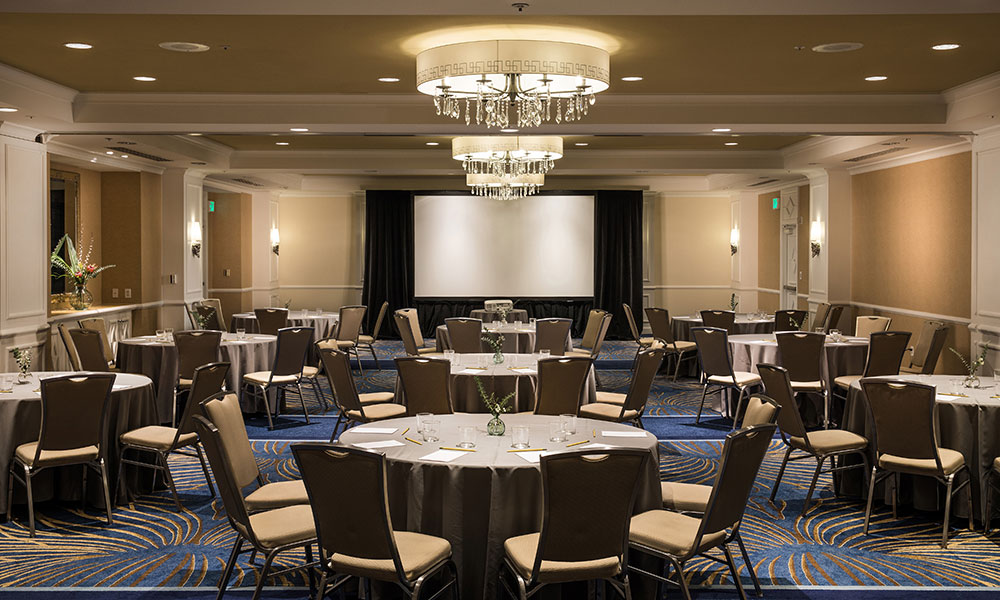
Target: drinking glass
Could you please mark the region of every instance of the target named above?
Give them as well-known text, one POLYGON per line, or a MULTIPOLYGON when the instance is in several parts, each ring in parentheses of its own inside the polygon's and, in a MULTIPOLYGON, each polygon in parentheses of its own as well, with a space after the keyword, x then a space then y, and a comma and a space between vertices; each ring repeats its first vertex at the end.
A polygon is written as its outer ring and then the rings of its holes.
POLYGON ((423 425, 426 420, 432 418, 433 414, 429 412, 422 412, 416 414, 416 430, 418 433, 422 433, 424 429, 423 425))
POLYGON ((831 329, 830 334, 832 338, 835 342, 837 342, 841 341, 842 335, 841 336, 841 331, 838 329, 831 329))
POLYGON ((530 436, 529 434, 530 430, 528 426, 524 425, 515 425, 512 430, 512 439, 511 448, 522 449, 530 447, 530 436))
POLYGON ((497 320, 493 320, 491 325, 493 329, 499 329, 500 327, 500 321, 497 320))
POLYGON ((523 324, 523 322, 519 320, 515 320, 514 322, 514 326, 517 330, 518 329, 522 328, 523 324))
POLYGON ((323 309, 321 308, 317 308, 316 310, 317 316, 322 316, 323 312, 323 309))
POLYGON ((236 329, 237 339, 240 340, 244 340, 246 337, 246 332, 245 328, 238 328, 236 329))
POLYGON ((560 419, 562 424, 562 428, 565 433, 569 435, 575 435, 577 431, 576 422, 577 418, 575 414, 561 414, 560 419))
POLYGON ((173 342, 173 328, 166 328, 165 331, 166 341, 169 342, 173 342))
POLYGON ((566 433, 563 428, 563 423, 561 419, 550 421, 549 428, 549 441, 554 442, 561 442, 566 441, 567 438, 566 433))
POLYGON ((544 360, 550 358, 551 354, 550 350, 546 349, 542 349, 539 353, 539 360, 544 360))
MULTIPOLYGON (((995 371, 994 369, 994 382, 996 387, 1000 387, 1000 369, 996 369, 995 371)), ((1000 391, 997 392, 1000 393, 1000 391)))
POLYGON ((166 340, 166 334, 165 330, 159 329, 155 331, 156 340, 159 342, 162 342, 166 340))
POLYGON ((529 318, 529 326, 531 329, 535 329, 536 327, 536 318, 529 318))
POLYGON ((454 349, 445 349, 443 353, 444 353, 444 358, 450 362, 454 362, 455 356, 456 353, 454 349))
POLYGON ((488 362, 490 358, 487 354, 479 354, 478 357, 478 362, 477 366, 480 368, 485 368, 488 366, 488 362))
POLYGON ((423 429, 421 433, 424 441, 427 442, 435 442, 439 441, 438 434, 440 430, 440 420, 431 418, 425 418, 423 421, 423 429))
POLYGON ((469 425, 462 425, 458 427, 460 440, 457 446, 461 448, 474 448, 476 445, 475 441, 476 439, 476 430, 475 426, 469 425))
POLYGON ((7 375, 3 375, 0 379, 0 392, 8 393, 13 391, 13 383, 14 379, 13 376, 7 375))
POLYGON ((815 333, 825 333, 823 328, 821 327, 816 327, 814 330, 815 333))

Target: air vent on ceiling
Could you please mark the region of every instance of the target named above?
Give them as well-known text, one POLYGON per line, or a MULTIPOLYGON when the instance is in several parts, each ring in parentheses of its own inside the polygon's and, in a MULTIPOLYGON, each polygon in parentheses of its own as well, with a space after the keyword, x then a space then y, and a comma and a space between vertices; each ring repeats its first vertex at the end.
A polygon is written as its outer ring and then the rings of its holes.
POLYGON ((172 159, 170 159, 146 153, 121 146, 115 147, 107 147, 107 149, 123 153, 132 156, 139 157, 158 162, 172 162, 172 159))
POLYGON ((906 147, 896 146, 879 151, 843 160, 846 162, 859 162, 908 149, 906 147))
POLYGON ((773 178, 764 180, 748 185, 747 187, 756 187, 770 184, 780 181, 777 179, 773 178))
POLYGON ((251 186, 254 187, 266 187, 262 183, 243 177, 235 178, 231 179, 233 182, 251 186))
POLYGON ((118 140, 117 143, 121 145, 125 145, 132 146, 137 144, 136 142, 124 140, 118 140))

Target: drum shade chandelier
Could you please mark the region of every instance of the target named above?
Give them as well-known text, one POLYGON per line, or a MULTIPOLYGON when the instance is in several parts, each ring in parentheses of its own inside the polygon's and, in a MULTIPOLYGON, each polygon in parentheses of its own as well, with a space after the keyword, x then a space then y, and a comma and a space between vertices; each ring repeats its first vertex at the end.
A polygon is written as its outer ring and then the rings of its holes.
POLYGON ((485 123, 487 127, 535 127, 554 119, 555 123, 576 121, 586 115, 590 106, 595 103, 597 94, 609 87, 609 53, 601 48, 584 44, 554 41, 515 39, 474 41, 443 45, 423 50, 416 57, 418 92, 433 96, 436 112, 457 119, 464 118, 467 125, 485 123))
POLYGON ((515 176, 498 176, 490 174, 468 174, 466 178, 467 186, 471 187, 474 195, 481 196, 500 201, 509 201, 535 194, 544 183, 544 174, 526 174, 515 176))
POLYGON ((469 136, 452 139, 452 154, 454 159, 462 161, 463 168, 467 174, 489 174, 499 178, 526 175, 543 175, 553 168, 556 161, 563 156, 563 147, 562 138, 557 136, 469 136))

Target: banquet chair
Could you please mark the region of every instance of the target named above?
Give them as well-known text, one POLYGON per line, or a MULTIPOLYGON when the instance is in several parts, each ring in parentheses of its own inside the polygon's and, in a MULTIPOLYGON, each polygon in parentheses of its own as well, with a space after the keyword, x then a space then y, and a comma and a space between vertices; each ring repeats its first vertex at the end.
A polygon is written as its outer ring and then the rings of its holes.
MULTIPOLYGON (((699 484, 668 481, 661 481, 661 499, 663 508, 677 512, 701 515, 705 513, 712 491, 712 484, 699 484)), ((778 417, 779 405, 773 400, 764 395, 756 394, 749 398, 744 417, 740 425, 740 429, 762 425, 773 425, 778 417)), ((763 595, 758 578, 739 532, 741 520, 730 531, 729 540, 736 542, 753 583, 758 597, 763 595)))
POLYGON ((277 333, 277 345, 272 369, 268 371, 261 371, 245 374, 242 379, 242 391, 254 394, 260 394, 268 417, 269 429, 274 429, 273 417, 278 415, 283 397, 287 387, 296 386, 306 423, 310 423, 301 386, 307 351, 314 331, 312 327, 289 327, 280 329, 277 333), (275 397, 274 416, 271 410, 268 394, 271 389, 277 390, 282 397, 275 397))
POLYGON ((101 317, 84 318, 78 321, 80 328, 95 331, 99 333, 102 346, 103 355, 110 369, 114 371, 115 365, 115 358, 113 349, 109 338, 105 320, 101 317))
POLYGON ((823 397, 824 409, 823 424, 827 429, 830 424, 830 391, 823 376, 822 362, 824 358, 824 351, 826 336, 821 333, 800 331, 798 332, 780 332, 775 334, 781 364, 788 372, 794 393, 818 394, 823 397))
POLYGON ((481 319, 476 319, 459 317, 457 318, 446 318, 445 322, 451 347, 457 353, 479 353, 483 352, 481 339, 483 330, 483 324, 481 319))
POLYGON ((945 343, 949 328, 945 323, 938 321, 925 321, 923 327, 915 345, 908 349, 910 353, 910 360, 908 365, 901 367, 901 371, 909 373, 930 374, 934 373, 938 359, 945 343))
POLYGON ((609 313, 601 309, 591 309, 588 314, 588 318, 579 348, 572 348, 566 354, 581 356, 590 356, 592 359, 595 355, 594 349, 598 344, 598 340, 601 330, 605 324, 604 319, 609 313))
POLYGON ((778 332, 785 331, 797 331, 805 329, 808 316, 808 311, 804 310, 779 310, 775 312, 774 331, 778 332))
POLYGON ((196 323, 196 329, 201 329, 219 331, 224 332, 228 330, 221 316, 221 303, 218 307, 204 299, 203 301, 192 303, 192 309, 196 318, 196 321, 200 319, 201 323, 200 325, 196 323))
POLYGON ((39 472, 52 467, 63 467, 71 465, 84 465, 82 498, 85 506, 87 469, 91 468, 99 473, 102 481, 107 524, 113 525, 112 510, 106 462, 106 439, 108 408, 115 375, 108 373, 83 373, 42 379, 40 383, 41 401, 41 421, 36 441, 16 445, 10 465, 8 477, 7 520, 11 517, 14 481, 19 481, 26 488, 29 520, 29 537, 35 537, 35 520, 32 481, 39 472))
POLYGON ((194 370, 186 404, 178 427, 151 425, 125 432, 119 436, 120 454, 117 480, 123 492, 128 494, 123 478, 124 464, 161 470, 179 511, 183 509, 169 466, 168 457, 172 453, 199 458, 211 498, 216 495, 194 426, 193 416, 201 411, 200 402, 222 390, 231 365, 227 362, 216 362, 198 366, 194 370), (153 462, 139 460, 148 453, 155 457, 153 462), (126 452, 131 450, 138 456, 133 459, 126 458, 126 452))
POLYGON ((623 309, 632 335, 634 340, 637 344, 637 348, 635 357, 633 361, 633 366, 638 359, 638 355, 641 350, 651 347, 654 341, 654 337, 642 337, 641 332, 635 320, 632 309, 628 303, 623 303, 623 309))
POLYGON ((577 581, 604 580, 624 598, 631 599, 628 575, 628 533, 638 488, 650 457, 646 449, 603 449, 599 454, 592 450, 562 452, 540 457, 542 485, 542 513, 539 531, 507 538, 504 543, 504 558, 498 573, 499 582, 511 598, 526 600, 546 585, 577 581), (594 487, 599 487, 602 493, 594 494, 594 487), (504 570, 511 576, 504 578, 504 570))
POLYGON ((538 380, 534 410, 535 415, 553 415, 572 414, 577 415, 581 401, 593 363, 591 358, 583 356, 555 357, 538 361, 538 380))
POLYGON ((355 423, 367 423, 385 419, 406 416, 406 407, 393 403, 394 396, 393 392, 378 392, 358 394, 355 381, 350 368, 349 356, 343 351, 332 348, 319 348, 318 352, 339 413, 330 440, 335 442, 340 425, 345 422, 345 429, 355 423))
POLYGON ((702 310, 700 314, 702 321, 704 327, 725 329, 729 335, 735 334, 735 312, 730 310, 702 310))
POLYGON ((217 298, 204 298, 200 303, 201 306, 208 307, 214 309, 214 318, 218 326, 218 330, 223 331, 228 331, 227 321, 223 312, 221 300, 217 298))
POLYGON ((452 559, 451 545, 446 539, 411 531, 395 530, 389 508, 386 461, 382 454, 352 447, 318 443, 300 443, 292 445, 292 451, 307 488, 319 547, 318 570, 320 574, 317 598, 325 598, 346 582, 357 576, 361 597, 373 597, 364 593, 364 579, 396 584, 407 597, 415 599, 421 598, 428 582, 444 570, 451 576, 430 598, 437 598, 450 589, 456 599, 458 595, 457 569, 452 559))
POLYGON ((987 480, 984 493, 986 497, 982 519, 984 523, 984 535, 988 536, 991 530, 992 502, 994 491, 1000 491, 1000 456, 993 460, 991 471, 987 474, 987 480))
POLYGON ((68 330, 78 357, 80 370, 96 372, 109 372, 113 370, 106 360, 100 333, 94 330, 77 328, 68 330))
POLYGON ((763 424, 734 431, 727 434, 711 491, 702 518, 698 518, 664 509, 654 509, 635 516, 630 520, 629 545, 631 549, 665 560, 677 572, 677 582, 659 573, 655 573, 631 564, 629 570, 660 582, 679 586, 685 599, 691 598, 683 570, 686 562, 698 555, 727 565, 741 599, 746 600, 746 595, 728 545, 735 539, 760 467, 775 430, 775 424, 763 424), (713 548, 720 548, 724 554, 724 560, 706 553, 713 548))
POLYGON ((812 328, 808 329, 804 326, 800 329, 814 331, 821 330, 826 332, 827 322, 830 312, 831 305, 827 303, 819 303, 817 305, 815 314, 813 319, 812 328))
POLYGON ((891 323, 891 317, 872 316, 856 316, 855 337, 867 337, 876 332, 881 332, 888 331, 891 323))
POLYGON ((829 308, 829 313, 825 327, 823 329, 823 333, 828 333, 834 329, 839 329, 839 322, 845 307, 842 305, 834 305, 829 308))
POLYGON ((694 342, 675 339, 670 320, 668 310, 664 308, 651 307, 644 309, 652 330, 653 338, 664 345, 666 356, 674 356, 675 364, 672 379, 676 381, 679 374, 680 366, 685 354, 689 354, 689 358, 697 358, 697 347, 694 342))
POLYGON ((362 324, 367 307, 362 305, 342 306, 339 313, 340 317, 335 337, 317 341, 318 348, 334 348, 345 351, 349 355, 353 355, 357 361, 359 372, 363 377, 363 370, 358 349, 358 343, 362 324))
POLYGON ((70 363, 70 370, 79 371, 83 370, 80 364, 80 359, 68 327, 65 323, 59 323, 57 326, 59 336, 62 341, 70 363))
POLYGON ((371 335, 360 334, 358 337, 358 347, 367 347, 372 356, 376 366, 376 369, 381 370, 379 360, 374 348, 374 343, 378 338, 382 324, 386 314, 389 304, 386 300, 382 304, 376 319, 371 335))
POLYGON ((696 345, 702 372, 701 378, 703 389, 696 423, 700 423, 700 419, 710 386, 718 386, 713 392, 723 392, 728 389, 737 390, 739 394, 735 411, 733 411, 733 428, 734 430, 743 402, 743 398, 748 389, 761 384, 760 377, 751 372, 735 371, 728 341, 728 333, 724 328, 691 328, 696 345))
POLYGON ((641 418, 645 410, 654 378, 662 363, 666 350, 662 347, 642 350, 639 354, 627 394, 597 392, 597 402, 584 404, 579 407, 579 416, 607 421, 633 424, 643 429, 641 418))
POLYGON ((394 312, 394 321, 402 339, 405 351, 410 356, 416 356, 430 354, 438 354, 435 348, 425 347, 424 337, 420 328, 417 312, 415 308, 399 309, 394 312))
MULTIPOLYGON (((612 314, 602 311, 596 326, 596 332, 591 340, 586 341, 586 337, 581 342, 581 347, 569 350, 566 354, 572 356, 586 356, 595 360, 599 354, 602 347, 612 319, 612 314)), ((590 329, 589 323, 587 328, 590 329)))
POLYGON ((396 357, 395 361, 402 390, 405 397, 406 415, 411 416, 424 412, 435 414, 450 414, 454 413, 451 395, 450 374, 451 362, 442 358, 420 357, 396 357))
POLYGON ((875 489, 878 482, 892 476, 894 480, 892 500, 893 518, 895 518, 900 473, 933 478, 946 486, 941 548, 947 549, 952 497, 969 485, 968 508, 969 531, 973 531, 973 511, 971 487, 971 473, 961 452, 938 446, 938 426, 935 414, 936 390, 934 386, 911 382, 862 379, 860 383, 865 395, 874 432, 876 459, 871 471, 863 533, 868 534, 875 489), (966 472, 966 480, 954 486, 954 477, 962 471, 966 472))
MULTIPOLYGON (((200 403, 202 415, 213 424, 219 432, 221 448, 230 470, 230 475, 237 487, 246 509, 251 513, 266 510, 308 503, 308 498, 302 480, 287 480, 272 482, 266 482, 260 471, 249 440, 239 401, 233 392, 221 392, 210 396, 200 403), (257 487, 244 497, 242 490, 255 483, 257 487)), ((209 454, 209 462, 215 470, 211 454, 209 454)), ((208 450, 205 440, 201 438, 203 446, 208 450)), ((215 480, 219 483, 218 473, 215 480)))
POLYGON ((570 334, 572 323, 572 319, 562 318, 546 318, 536 320, 536 338, 534 352, 537 353, 543 350, 548 350, 552 356, 562 356, 565 354, 567 342, 566 341, 570 334))
POLYGON ((308 501, 301 503, 263 510, 252 514, 241 494, 240 466, 229 453, 225 439, 226 433, 201 415, 194 415, 195 430, 204 445, 213 474, 218 485, 227 519, 236 534, 236 540, 218 584, 219 592, 216 598, 221 600, 239 555, 248 550, 263 553, 265 560, 257 575, 257 582, 252 598, 258 600, 268 576, 276 577, 286 573, 306 569, 311 585, 314 580, 312 570, 316 565, 312 557, 312 546, 316 541, 316 531, 308 501), (276 556, 286 551, 304 547, 306 564, 272 571, 272 564, 276 556), (242 548, 246 542, 250 545, 248 549, 242 548))
POLYGON ((910 332, 895 332, 885 331, 871 333, 865 367, 861 375, 844 375, 834 378, 835 391, 842 390, 842 396, 846 398, 852 384, 865 377, 899 375, 900 365, 907 348, 910 337, 910 332))
POLYGON ((258 329, 261 334, 270 335, 278 335, 278 331, 283 328, 287 327, 288 313, 288 309, 284 308, 257 308, 253 310, 258 323, 258 329))
POLYGON ((823 473, 831 473, 860 467, 867 474, 868 464, 867 453, 868 441, 865 437, 843 429, 826 429, 808 432, 802 422, 787 369, 774 365, 763 363, 758 365, 758 371, 764 383, 765 393, 780 405, 778 424, 786 451, 779 471, 771 490, 770 500, 773 504, 787 464, 791 461, 812 458, 816 460, 816 467, 801 512, 803 516, 807 513, 819 476, 823 473), (846 455, 858 455, 863 462, 854 464, 844 464, 842 460, 846 455), (830 468, 823 472, 823 464, 830 459, 830 468), (796 451, 803 454, 793 456, 796 451), (837 460, 842 461, 838 467, 837 460))
POLYGON ((175 387, 175 398, 173 403, 171 423, 176 424, 176 395, 185 390, 190 389, 196 367, 219 361, 222 332, 211 330, 189 330, 174 333, 174 342, 177 350, 178 360, 178 380, 175 387))

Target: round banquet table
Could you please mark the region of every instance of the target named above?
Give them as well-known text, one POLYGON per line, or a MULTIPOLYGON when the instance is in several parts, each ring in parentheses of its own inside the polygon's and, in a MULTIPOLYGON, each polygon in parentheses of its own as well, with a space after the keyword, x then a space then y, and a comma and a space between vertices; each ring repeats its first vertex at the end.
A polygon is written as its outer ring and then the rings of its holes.
MULTIPOLYGON (((313 344, 317 341, 335 336, 339 322, 339 312, 303 311, 299 310, 288 312, 287 327, 312 327, 314 331, 307 355, 307 363, 311 365, 318 365, 318 355, 313 344)), ((256 316, 253 312, 234 314, 231 319, 230 331, 234 333, 239 329, 243 329, 248 333, 259 333, 259 328, 256 316)))
MULTIPOLYGON (((160 342, 153 336, 141 336, 119 341, 116 364, 121 371, 146 375, 152 380, 156 395, 156 407, 158 414, 158 423, 167 423, 171 420, 175 386, 178 379, 178 352, 173 342, 160 342)), ((223 333, 218 360, 231 363, 227 381, 227 389, 238 392, 244 374, 271 369, 276 351, 276 336, 258 334, 250 335, 240 341, 235 334, 223 333)), ((243 406, 244 412, 256 412, 256 406, 243 406)), ((248 395, 247 402, 253 401, 248 395)))
MULTIPOLYGON (((774 333, 774 316, 770 315, 763 319, 756 319, 747 314, 737 314, 734 323, 734 335, 751 334, 763 334, 774 333)), ((672 324, 672 332, 675 340, 688 341, 694 341, 690 330, 694 327, 703 327, 703 322, 700 316, 676 316, 671 318, 672 324)))
MULTIPOLYGON (((519 353, 524 354, 534 352, 536 335, 535 329, 526 323, 519 327, 511 323, 495 327, 484 323, 483 328, 484 333, 499 333, 504 336, 503 353, 519 353)), ((436 328, 435 335, 437 353, 452 348, 447 325, 441 325, 436 328)), ((572 349, 572 342, 569 332, 567 332, 565 350, 572 349)), ((481 342, 481 352, 491 352, 492 348, 485 342, 481 342)))
MULTIPOLYGON (((480 319, 486 323, 501 320, 499 312, 493 310, 479 309, 475 309, 470 312, 470 317, 480 319)), ((508 311, 507 320, 510 324, 516 321, 521 321, 526 324, 529 319, 527 311, 523 309, 515 309, 508 311)))
MULTIPOLYGON (((70 374, 70 372, 32 372, 29 383, 14 385, 11 393, 0 393, 0 469, 3 475, 0 479, 0 511, 7 510, 8 474, 15 448, 20 444, 37 441, 41 418, 40 379, 70 374)), ((121 433, 158 422, 152 380, 142 375, 117 373, 110 398, 107 435, 105 441, 109 489, 115 494, 121 494, 117 481, 119 451, 118 440, 121 433)), ((82 489, 79 465, 42 470, 33 480, 33 496, 36 503, 54 498, 67 501, 79 500, 82 489)), ((92 477, 88 486, 87 498, 91 504, 104 507, 103 494, 98 478, 92 477)), ((126 487, 135 492, 139 491, 138 476, 133 470, 127 477, 126 487)), ((14 504, 26 502, 24 486, 15 482, 14 504)))
MULTIPOLYGON (((479 376, 487 393, 494 393, 500 399, 513 391, 515 395, 510 402, 511 412, 523 412, 533 410, 537 377, 537 356, 533 354, 505 354, 505 362, 498 365, 494 364, 491 352, 480 354, 456 354, 451 366, 451 375, 450 380, 453 408, 456 412, 483 413, 489 412, 481 400, 475 380, 479 376)), ((581 404, 596 402, 596 377, 592 368, 581 396, 581 404)), ((397 403, 405 404, 405 395, 398 375, 395 387, 395 399, 397 403)))
MULTIPOLYGON (((555 417, 508 413, 502 417, 507 427, 506 436, 490 437, 485 433, 489 415, 455 414, 441 416, 440 442, 417 444, 404 440, 402 432, 409 428, 408 437, 418 440, 415 418, 394 419, 349 429, 340 436, 339 444, 353 445, 392 440, 403 445, 373 449, 386 455, 389 504, 394 528, 443 537, 450 542, 458 571, 462 598, 499 598, 496 587, 498 569, 503 557, 503 543, 507 538, 538 531, 541 517, 541 479, 539 463, 528 461, 529 453, 509 453, 513 425, 529 425, 531 447, 553 451, 565 450, 568 443, 584 440, 615 447, 648 449, 650 457, 636 496, 635 513, 661 506, 658 466, 657 440, 651 433, 629 426, 578 418, 577 433, 563 443, 548 442, 548 425, 555 417), (478 429, 475 452, 463 452, 450 462, 434 462, 426 458, 443 446, 453 447, 459 442, 458 429, 459 425, 474 425, 478 429), (364 428, 395 428, 394 434, 365 434, 364 428), (625 432, 639 437, 610 437, 605 432, 625 432)), ((586 444, 568 448, 573 451, 585 448, 586 444)))
MULTIPOLYGON (((961 396, 952 395, 952 381, 962 381, 963 376, 902 374, 897 376, 876 378, 909 381, 935 386, 937 390, 935 411, 938 422, 939 446, 962 452, 971 477, 971 484, 952 501, 952 514, 965 518, 967 514, 967 494, 972 493, 974 518, 983 518, 986 494, 990 492, 988 478, 994 459, 1000 455, 1000 389, 991 381, 984 380, 982 389, 959 388, 961 396)), ((939 512, 943 509, 943 487, 931 478, 901 475, 899 500, 918 509, 939 512)), ((845 408, 842 427, 874 441, 874 433, 863 392, 858 382, 850 388, 845 408)), ((869 473, 862 475, 862 469, 853 469, 839 473, 838 490, 842 494, 866 497, 869 473)), ((887 482, 881 482, 875 493, 886 502, 891 502, 887 482)), ((869 465, 874 458, 875 449, 873 444, 869 449, 869 465)), ((994 515, 998 512, 994 501, 994 515)))

